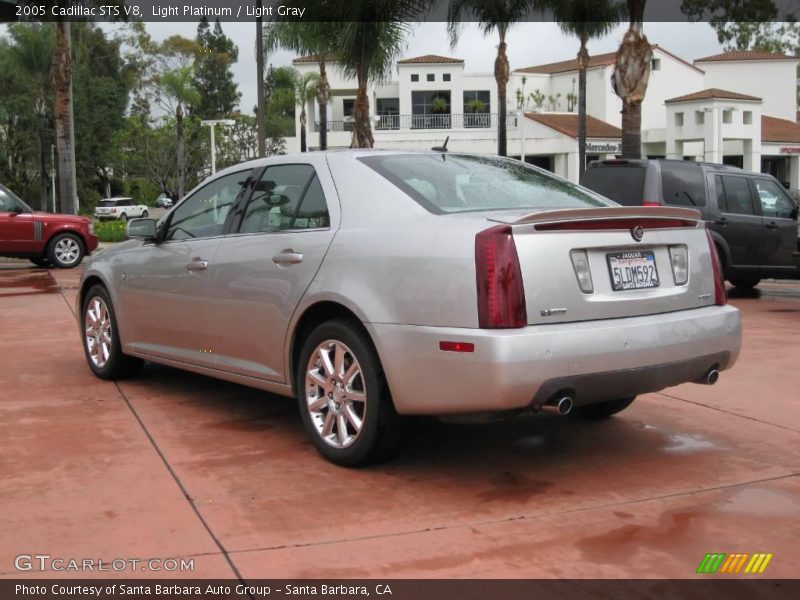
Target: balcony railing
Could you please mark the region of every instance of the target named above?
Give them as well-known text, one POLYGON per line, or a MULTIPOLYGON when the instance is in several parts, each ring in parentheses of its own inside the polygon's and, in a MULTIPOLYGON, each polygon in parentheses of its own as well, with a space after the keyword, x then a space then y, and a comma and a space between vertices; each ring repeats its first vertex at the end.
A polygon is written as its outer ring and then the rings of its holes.
MULTIPOLYGON (((373 125, 376 131, 404 130, 418 130, 479 129, 492 129, 497 127, 498 117, 497 113, 470 113, 466 114, 435 114, 413 115, 379 115, 373 125)), ((328 120, 327 125, 328 132, 353 132, 353 121, 332 121, 328 120)), ((517 127, 518 115, 506 115, 506 127, 517 127)), ((319 123, 314 123, 314 132, 319 132, 319 123)))

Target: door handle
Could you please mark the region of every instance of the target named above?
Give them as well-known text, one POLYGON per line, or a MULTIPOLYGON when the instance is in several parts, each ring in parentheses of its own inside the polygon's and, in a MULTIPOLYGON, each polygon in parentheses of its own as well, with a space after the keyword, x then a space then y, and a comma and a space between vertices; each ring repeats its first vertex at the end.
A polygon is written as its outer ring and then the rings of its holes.
POLYGON ((725 218, 721 218, 717 220, 714 223, 722 227, 726 227, 728 223, 728 220, 725 218))
POLYGON ((208 261, 197 258, 190 261, 192 262, 187 263, 186 268, 189 271, 197 271, 206 270, 208 267, 208 261))
POLYGON ((775 230, 777 229, 777 225, 773 222, 766 224, 765 227, 770 230, 775 230))
POLYGON ((280 253, 272 257, 273 263, 281 265, 299 264, 303 259, 303 254, 290 249, 285 249, 280 253))

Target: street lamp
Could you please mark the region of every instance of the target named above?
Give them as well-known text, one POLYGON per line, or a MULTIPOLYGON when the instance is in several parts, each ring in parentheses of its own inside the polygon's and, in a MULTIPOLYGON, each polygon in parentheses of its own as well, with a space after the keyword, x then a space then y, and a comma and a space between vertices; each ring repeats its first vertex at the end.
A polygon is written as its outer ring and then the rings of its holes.
POLYGON ((230 119, 218 119, 214 120, 201 120, 201 126, 209 126, 210 130, 211 152, 211 174, 213 175, 216 170, 216 159, 215 136, 215 125, 231 126, 235 125, 237 121, 230 119))

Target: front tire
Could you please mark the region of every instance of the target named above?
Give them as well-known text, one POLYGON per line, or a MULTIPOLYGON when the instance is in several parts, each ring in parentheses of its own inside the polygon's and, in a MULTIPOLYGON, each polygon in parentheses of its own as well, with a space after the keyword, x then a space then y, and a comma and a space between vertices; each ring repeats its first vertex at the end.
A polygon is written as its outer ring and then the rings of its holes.
POLYGON ((59 268, 74 268, 80 264, 85 254, 85 248, 82 239, 75 234, 71 233, 62 233, 55 236, 51 241, 48 248, 47 257, 48 261, 53 265, 59 268))
POLYGON ((747 290, 752 289, 757 286, 761 279, 757 277, 735 276, 728 279, 730 283, 734 286, 738 288, 747 290))
POLYGON ((91 370, 98 378, 106 380, 122 379, 135 375, 142 369, 143 360, 125 355, 121 349, 116 318, 110 297, 106 288, 100 285, 92 286, 86 295, 82 308, 82 321, 84 326, 83 344, 87 362, 91 370))
POLYGON ((603 402, 577 407, 573 412, 576 417, 591 420, 598 420, 608 418, 620 412, 630 406, 634 401, 636 397, 622 399, 603 402))
POLYGON ((346 320, 335 320, 323 323, 310 334, 303 344, 296 369, 295 390, 303 422, 307 432, 318 451, 328 460, 336 464, 349 467, 373 463, 387 458, 396 450, 402 438, 404 421, 395 410, 377 353, 367 335, 358 325, 346 320))

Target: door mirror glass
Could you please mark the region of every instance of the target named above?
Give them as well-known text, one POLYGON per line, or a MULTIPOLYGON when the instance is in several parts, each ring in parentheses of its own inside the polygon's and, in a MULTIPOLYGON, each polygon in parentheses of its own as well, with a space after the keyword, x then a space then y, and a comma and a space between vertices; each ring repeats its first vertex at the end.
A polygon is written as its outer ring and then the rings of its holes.
POLYGON ((153 219, 144 218, 140 219, 134 219, 129 221, 126 228, 127 237, 131 239, 154 240, 157 235, 157 222, 153 219))

